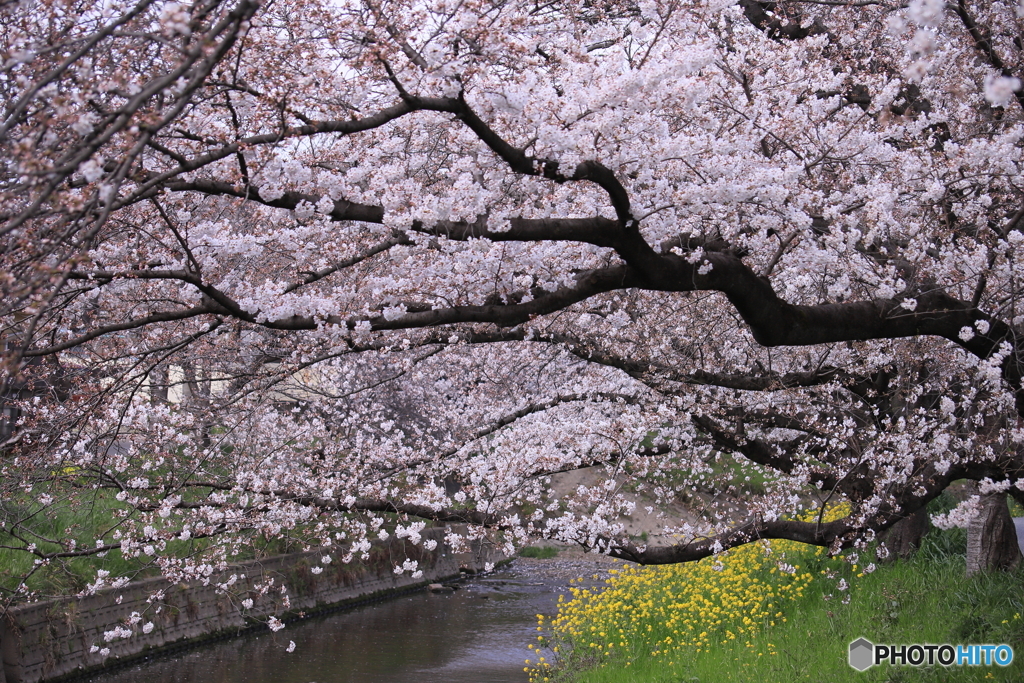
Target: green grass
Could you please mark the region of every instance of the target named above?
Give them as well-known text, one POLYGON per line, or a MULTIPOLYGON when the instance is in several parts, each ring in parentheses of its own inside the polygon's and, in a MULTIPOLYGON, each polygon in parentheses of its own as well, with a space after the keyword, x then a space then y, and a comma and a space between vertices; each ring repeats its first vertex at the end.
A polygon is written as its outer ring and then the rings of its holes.
POLYGON ((112 550, 101 557, 97 555, 73 558, 56 558, 41 566, 35 566, 36 556, 22 550, 11 549, 25 547, 26 541, 35 543, 40 552, 50 553, 72 550, 69 546, 62 547, 46 540, 63 541, 74 538, 81 539, 76 549, 87 548, 86 539, 92 540, 107 532, 117 524, 116 510, 122 507, 108 491, 93 492, 72 503, 61 501, 44 509, 27 496, 11 497, 4 500, 0 514, 5 525, 17 520, 19 538, 0 530, 0 546, 9 546, 0 549, 0 592, 7 597, 24 579, 28 587, 41 597, 63 595, 79 592, 91 581, 95 580, 97 568, 107 570, 114 576, 134 576, 144 571, 144 564, 137 560, 122 558, 120 551, 112 550))
POLYGON ((874 573, 850 580, 852 600, 844 606, 834 581, 815 581, 803 599, 789 607, 786 621, 759 633, 748 647, 736 641, 700 654, 691 652, 671 664, 663 660, 639 659, 627 664, 614 658, 582 671, 562 671, 551 679, 581 683, 658 683, 756 681, 787 683, 793 681, 873 683, 988 681, 1024 681, 1024 570, 1013 573, 993 573, 965 578, 964 531, 955 530, 947 532, 933 531, 913 559, 880 566, 874 573), (862 636, 873 642, 891 644, 930 643, 1008 643, 1015 649, 1015 662, 1008 667, 914 667, 881 665, 860 673, 847 666, 848 643, 862 636))
MULTIPOLYGON (((66 480, 45 481, 32 491, 9 486, 0 490, 0 608, 29 599, 43 599, 77 594, 96 581, 98 569, 109 572, 109 581, 123 577, 134 580, 160 575, 160 571, 152 556, 124 557, 119 549, 80 557, 53 558, 37 566, 37 555, 23 549, 32 542, 39 552, 48 554, 93 548, 98 538, 109 544, 117 539, 116 533, 130 516, 140 514, 128 505, 117 500, 113 490, 88 488, 70 476, 66 480), (39 499, 44 493, 53 499, 45 506, 39 499), (16 590, 23 582, 31 594, 16 590)), ((235 533, 228 561, 246 561, 306 550, 317 543, 314 523, 298 525, 273 536, 246 530, 235 533)), ((165 557, 186 558, 210 552, 219 539, 193 538, 186 540, 169 540, 160 554, 165 557)), ((182 518, 175 515, 166 520, 153 515, 142 524, 163 525, 178 534, 182 518)), ((393 532, 398 515, 386 515, 385 528, 393 532)), ((208 491, 193 492, 194 500, 202 500, 208 491)))
MULTIPOLYGON (((116 500, 114 491, 108 489, 57 491, 55 486, 43 490, 53 493, 53 503, 43 506, 38 501, 39 492, 7 491, 0 503, 0 603, 13 598, 16 603, 26 599, 24 593, 13 593, 23 581, 34 598, 58 597, 79 593, 96 580, 98 569, 110 572, 110 578, 126 577, 133 580, 158 575, 160 570, 149 556, 123 557, 119 549, 80 557, 53 558, 40 565, 36 564, 37 556, 21 548, 32 542, 39 551, 46 554, 93 548, 98 538, 109 544, 115 541, 115 532, 133 512, 129 506, 116 500), (16 527, 16 536, 9 532, 11 527, 16 527)), ((269 539, 258 536, 246 539, 232 559, 243 560, 280 554, 300 549, 302 545, 283 534, 269 539)), ((182 558, 206 551, 214 542, 210 539, 190 539, 185 541, 171 540, 161 554, 182 558)))
POLYGON ((534 546, 521 549, 519 553, 520 557, 543 559, 550 559, 556 557, 559 552, 557 548, 549 546, 539 547, 534 546))

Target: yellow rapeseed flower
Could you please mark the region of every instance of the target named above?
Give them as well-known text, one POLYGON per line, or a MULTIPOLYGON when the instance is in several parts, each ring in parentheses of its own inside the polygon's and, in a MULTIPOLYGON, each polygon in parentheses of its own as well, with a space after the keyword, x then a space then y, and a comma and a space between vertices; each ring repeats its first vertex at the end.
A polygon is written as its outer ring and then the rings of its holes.
MULTIPOLYGON (((559 598, 557 614, 550 618, 537 614, 539 630, 549 630, 553 651, 570 660, 574 651, 582 647, 602 658, 626 658, 626 665, 635 656, 662 658, 671 653, 691 648, 693 652, 706 651, 712 644, 735 640, 740 633, 748 637, 780 619, 785 622, 785 608, 801 598, 805 589, 814 579, 810 571, 799 572, 801 565, 781 566, 786 557, 821 557, 825 550, 787 541, 751 543, 694 563, 642 567, 628 566, 610 571, 603 591, 570 587, 571 599, 559 598)), ((845 515, 848 510, 828 511, 823 518, 828 521, 845 515)), ((531 671, 531 680, 540 681, 540 669, 551 664, 544 662, 531 671)), ((809 511, 806 519, 817 519, 817 511, 809 511)), ((774 645, 768 644, 768 654, 775 656, 774 645)), ((748 639, 746 647, 755 647, 748 639)))

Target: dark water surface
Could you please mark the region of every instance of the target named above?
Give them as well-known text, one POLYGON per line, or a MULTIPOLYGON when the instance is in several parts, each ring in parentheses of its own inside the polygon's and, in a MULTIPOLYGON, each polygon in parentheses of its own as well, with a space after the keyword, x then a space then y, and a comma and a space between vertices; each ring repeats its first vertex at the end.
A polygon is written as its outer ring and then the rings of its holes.
POLYGON ((293 623, 277 633, 261 630, 232 639, 90 678, 93 683, 525 683, 524 660, 532 656, 526 645, 536 642, 536 614, 554 614, 559 594, 568 592, 568 579, 607 568, 603 563, 517 560, 513 565, 488 576, 465 582, 455 593, 437 594, 421 592, 331 615, 293 623), (291 654, 284 650, 292 639, 297 646, 291 654))

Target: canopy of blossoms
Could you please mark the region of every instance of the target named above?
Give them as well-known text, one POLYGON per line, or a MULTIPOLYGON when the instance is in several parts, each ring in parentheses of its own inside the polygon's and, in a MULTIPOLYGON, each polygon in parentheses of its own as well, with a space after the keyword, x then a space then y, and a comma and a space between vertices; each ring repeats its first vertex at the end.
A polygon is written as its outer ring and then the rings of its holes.
MULTIPOLYGON (((459 522, 510 551, 534 536, 559 539, 646 564, 691 561, 758 538, 787 538, 840 549, 859 546, 965 478, 1019 496, 1024 487, 1021 286, 1024 233, 1021 8, 1011 2, 829 1, 226 0, 107 2, 0 0, 0 334, 3 338, 3 546, 35 554, 39 566, 110 551, 150 561, 174 578, 202 577, 258 539, 287 536, 350 560, 392 533, 415 542, 427 522, 459 522), (668 530, 676 541, 655 548, 628 536, 621 520, 639 495, 664 504, 684 495, 700 509, 699 522, 668 530), (32 521, 101 498, 115 512, 109 525, 45 538, 32 521), (805 507, 844 500, 852 513, 837 521, 796 521, 805 507), (558 488, 560 474, 588 468, 602 472, 593 485, 558 488)), ((957 524, 973 510, 974 499, 942 521, 957 524)))

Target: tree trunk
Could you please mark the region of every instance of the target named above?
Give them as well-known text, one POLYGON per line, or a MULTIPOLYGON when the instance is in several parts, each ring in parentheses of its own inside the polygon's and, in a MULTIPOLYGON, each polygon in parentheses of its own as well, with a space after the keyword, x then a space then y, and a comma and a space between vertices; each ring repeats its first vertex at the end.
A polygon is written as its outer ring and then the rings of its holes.
POLYGON ((1018 566, 1022 558, 1014 523, 1010 516, 1005 493, 994 493, 982 497, 982 512, 968 525, 967 554, 967 576, 972 575, 980 571, 999 570, 1011 570, 1018 566))
POLYGON ((897 523, 882 535, 882 543, 889 552, 888 560, 893 562, 896 558, 909 559, 920 546, 924 535, 928 533, 931 527, 928 514, 925 508, 921 509, 897 523))
POLYGON ((166 365, 160 364, 154 366, 150 372, 149 378, 151 399, 153 403, 160 404, 166 404, 169 399, 168 373, 166 365))

